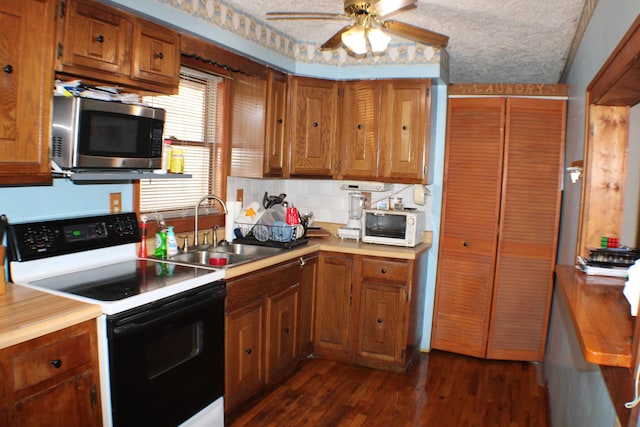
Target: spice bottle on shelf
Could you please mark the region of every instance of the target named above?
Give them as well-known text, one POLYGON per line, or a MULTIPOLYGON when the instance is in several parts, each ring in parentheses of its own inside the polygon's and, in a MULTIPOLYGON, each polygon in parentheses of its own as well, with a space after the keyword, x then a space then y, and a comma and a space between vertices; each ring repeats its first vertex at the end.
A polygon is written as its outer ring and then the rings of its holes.
POLYGON ((184 171, 184 157, 183 150, 177 149, 173 149, 172 152, 170 172, 173 173, 182 174, 184 171))

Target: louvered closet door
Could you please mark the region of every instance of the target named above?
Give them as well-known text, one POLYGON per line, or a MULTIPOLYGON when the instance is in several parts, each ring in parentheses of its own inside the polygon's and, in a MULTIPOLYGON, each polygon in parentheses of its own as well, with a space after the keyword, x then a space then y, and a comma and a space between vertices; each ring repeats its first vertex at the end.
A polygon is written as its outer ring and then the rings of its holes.
POLYGON ((433 348, 480 357, 485 357, 492 296, 502 174, 505 109, 505 100, 500 98, 471 99, 449 98, 444 183, 444 196, 432 342, 433 348))
POLYGON ((507 126, 505 150, 505 174, 502 199, 502 216, 498 246, 492 315, 487 358, 531 361, 542 360, 544 354, 557 246, 566 117, 566 102, 562 100, 509 98, 507 102, 507 126))

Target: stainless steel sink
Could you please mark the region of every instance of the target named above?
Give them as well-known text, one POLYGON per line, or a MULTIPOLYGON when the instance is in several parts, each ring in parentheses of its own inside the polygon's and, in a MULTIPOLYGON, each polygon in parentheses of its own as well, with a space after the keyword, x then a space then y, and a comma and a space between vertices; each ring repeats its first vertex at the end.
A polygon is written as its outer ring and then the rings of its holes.
POLYGON ((180 263, 209 266, 219 268, 226 268, 235 266, 282 253, 283 249, 251 245, 233 244, 229 244, 205 249, 198 249, 168 257, 168 260, 180 263))

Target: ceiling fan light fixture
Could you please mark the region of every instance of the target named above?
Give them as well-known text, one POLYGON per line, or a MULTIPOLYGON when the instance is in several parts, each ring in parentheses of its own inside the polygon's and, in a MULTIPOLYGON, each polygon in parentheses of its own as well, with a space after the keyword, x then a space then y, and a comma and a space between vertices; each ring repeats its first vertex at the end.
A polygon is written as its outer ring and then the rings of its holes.
POLYGON ((365 36, 365 29, 358 25, 354 25, 353 27, 341 34, 341 39, 343 44, 352 52, 356 55, 366 55, 367 51, 367 40, 365 36))
POLYGON ((384 33, 381 29, 377 28, 373 28, 368 31, 367 36, 371 49, 373 53, 383 53, 387 48, 390 42, 391 37, 384 33))

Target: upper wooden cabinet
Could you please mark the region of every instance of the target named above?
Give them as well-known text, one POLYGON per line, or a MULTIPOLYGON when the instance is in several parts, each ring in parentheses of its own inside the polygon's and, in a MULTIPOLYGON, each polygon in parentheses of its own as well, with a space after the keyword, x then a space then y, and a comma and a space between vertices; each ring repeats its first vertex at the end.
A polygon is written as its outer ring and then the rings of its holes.
POLYGON ((344 96, 344 111, 341 132, 344 138, 342 146, 342 161, 340 165, 340 176, 347 179, 365 179, 409 183, 426 183, 426 172, 430 118, 430 88, 431 80, 362 81, 345 83, 344 96))
POLYGON ((263 175, 270 176, 282 177, 285 169, 285 146, 289 121, 289 117, 287 117, 287 109, 288 87, 286 75, 269 69, 267 77, 267 90, 266 111, 265 134, 264 167, 263 175))
POLYGON ((485 358, 534 361, 543 359, 545 347, 557 248, 563 167, 566 113, 566 99, 488 97, 484 98, 449 98, 440 250, 437 273, 432 342, 433 348, 485 358))
POLYGON ((333 177, 336 167, 336 153, 338 106, 338 83, 333 81, 301 77, 294 77, 291 81, 291 132, 289 144, 289 176, 333 177))
POLYGON ((51 176, 49 160, 49 152, 51 101, 53 94, 53 70, 55 30, 54 21, 55 1, 17 0, 0 1, 0 47, 0 89, 2 93, 3 101, 0 105, 0 185, 51 184, 51 176))
POLYGON ((180 36, 176 31, 139 18, 112 7, 88 0, 61 0, 60 17, 61 23, 59 28, 56 71, 72 77, 120 85, 129 88, 168 94, 177 93, 179 82, 180 56, 180 36))

